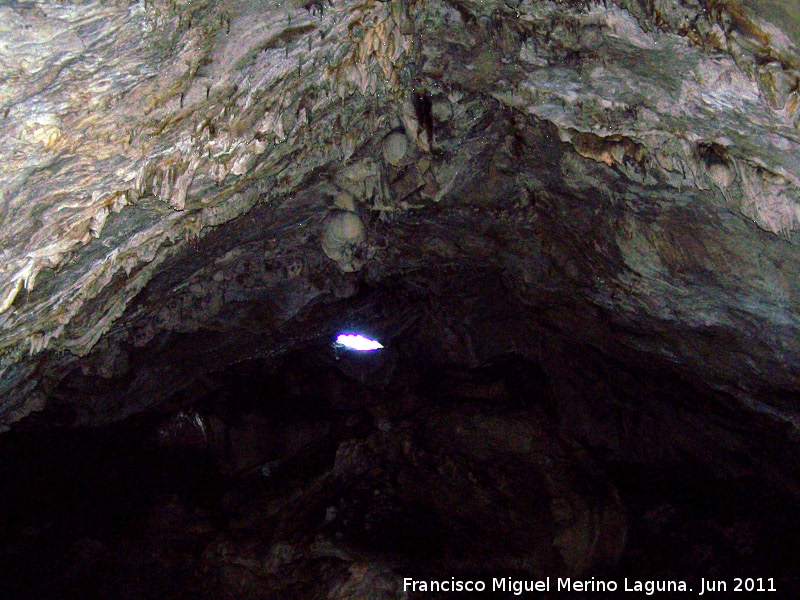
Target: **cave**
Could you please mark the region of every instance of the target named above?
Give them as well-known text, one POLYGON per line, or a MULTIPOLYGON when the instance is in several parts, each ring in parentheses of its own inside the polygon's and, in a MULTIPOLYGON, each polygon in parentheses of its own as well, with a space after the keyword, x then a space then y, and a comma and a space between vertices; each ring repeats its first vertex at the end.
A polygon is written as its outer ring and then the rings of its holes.
POLYGON ((800 584, 800 237, 800 11, 794 3, 769 0, 124 0, 16 0, 0 5, 0 587, 5 598, 379 599, 604 597, 615 594, 763 592, 790 598, 800 584), (348 335, 372 342, 366 350, 348 347, 348 335))

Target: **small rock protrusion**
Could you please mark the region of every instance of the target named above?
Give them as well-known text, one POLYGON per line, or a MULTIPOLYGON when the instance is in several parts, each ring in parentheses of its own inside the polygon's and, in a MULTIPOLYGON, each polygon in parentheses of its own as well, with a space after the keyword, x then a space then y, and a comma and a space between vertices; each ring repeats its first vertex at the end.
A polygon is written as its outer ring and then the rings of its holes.
POLYGON ((337 263, 342 272, 354 272, 360 270, 364 263, 364 245, 366 241, 366 229, 363 222, 356 213, 348 211, 336 211, 327 220, 322 237, 322 248, 326 256, 337 263))
POLYGON ((715 184, 722 189, 725 189, 729 187, 733 181, 734 175, 730 168, 724 164, 713 164, 709 166, 708 175, 715 184))
POLYGON ((402 164, 408 152, 409 146, 409 141, 405 134, 399 131, 395 131, 384 138, 382 145, 382 154, 386 162, 391 165, 396 167, 402 164))
POLYGON ((706 164, 708 177, 721 189, 726 189, 732 184, 734 177, 734 173, 731 167, 730 160, 726 149, 721 145, 714 143, 702 144, 699 148, 700 159, 706 164))
POLYGON ((335 208, 340 209, 344 211, 355 212, 356 208, 355 200, 353 196, 346 192, 341 192, 336 194, 333 200, 333 204, 335 208))

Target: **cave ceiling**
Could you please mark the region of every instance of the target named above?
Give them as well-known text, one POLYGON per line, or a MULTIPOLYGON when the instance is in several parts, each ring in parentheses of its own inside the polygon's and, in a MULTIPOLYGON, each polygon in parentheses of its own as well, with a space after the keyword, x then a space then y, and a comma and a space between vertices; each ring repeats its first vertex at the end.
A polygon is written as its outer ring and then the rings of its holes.
POLYGON ((204 375, 251 358, 269 359, 310 340, 329 340, 342 328, 365 328, 390 346, 414 329, 418 345, 438 360, 478 365, 501 355, 516 354, 541 359, 548 333, 556 332, 627 364, 663 365, 700 386, 728 394, 749 410, 796 426, 800 417, 794 395, 800 390, 800 318, 797 235, 800 224, 800 22, 796 2, 663 0, 603 2, 508 0, 222 1, 150 0, 137 2, 9 2, 0 7, 0 421, 4 428, 35 411, 57 406, 65 424, 106 424, 163 403, 179 391, 210 385, 204 375))

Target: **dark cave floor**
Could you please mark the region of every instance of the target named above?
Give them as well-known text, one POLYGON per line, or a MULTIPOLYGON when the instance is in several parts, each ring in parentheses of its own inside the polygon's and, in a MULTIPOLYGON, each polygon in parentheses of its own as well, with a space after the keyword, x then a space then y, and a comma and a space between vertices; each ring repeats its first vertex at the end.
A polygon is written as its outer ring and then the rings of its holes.
MULTIPOLYGON (((764 476, 721 477, 691 456, 666 462, 622 460, 612 452, 564 440, 541 405, 530 401, 537 385, 512 386, 519 364, 468 372, 448 371, 449 396, 440 384, 424 376, 417 386, 378 390, 330 371, 321 388, 286 366, 264 373, 253 363, 219 375, 229 384, 188 408, 133 418, 113 426, 80 430, 19 429, 0 437, 0 539, 0 584, 7 598, 401 598, 397 583, 404 577, 428 579, 513 577, 519 579, 576 575, 603 580, 683 580, 697 586, 701 577, 732 582, 735 577, 773 578, 779 596, 799 588, 800 499, 764 476)), ((451 594, 411 593, 408 598, 445 598, 451 594)), ((513 593, 483 594, 479 597, 517 597, 513 593)), ((574 598, 604 595, 573 593, 574 598)))

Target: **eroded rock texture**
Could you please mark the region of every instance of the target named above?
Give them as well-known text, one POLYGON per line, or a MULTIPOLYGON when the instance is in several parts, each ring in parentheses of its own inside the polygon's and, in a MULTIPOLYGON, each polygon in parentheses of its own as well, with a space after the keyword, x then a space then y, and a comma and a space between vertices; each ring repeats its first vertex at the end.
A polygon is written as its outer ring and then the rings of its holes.
MULTIPOLYGON (((18 428, 22 437, 55 427, 111 426, 129 418, 168 419, 161 440, 207 457, 218 476, 237 481, 311 458, 320 443, 332 459, 295 476, 300 488, 241 510, 257 520, 268 514, 287 531, 245 565, 258 583, 300 560, 319 597, 397 597, 396 576, 413 562, 401 549, 428 545, 427 569, 465 572, 585 573, 626 562, 627 513, 636 495, 615 469, 692 469, 717 481, 757 481, 792 501, 797 494, 800 363, 797 231, 800 227, 800 22, 793 4, 768 0, 549 1, 517 0, 149 1, 139 2, 12 2, 0 7, 0 426, 18 428), (271 422, 268 388, 261 406, 236 409, 249 426, 227 423, 222 405, 272 379, 278 369, 284 398, 317 399, 308 423, 271 422), (379 365, 336 361, 327 345, 340 330, 370 331, 387 346, 379 365), (421 518, 431 539, 399 536, 393 557, 365 532, 371 514, 378 532, 421 518), (358 535, 336 527, 357 502, 358 535), (504 526, 490 535, 487 518, 500 509, 504 526), (486 552, 470 545, 475 535, 486 538, 486 552)), ((642 509, 651 523, 697 523, 656 506, 642 509)), ((214 563, 231 554, 221 540, 214 563)))

